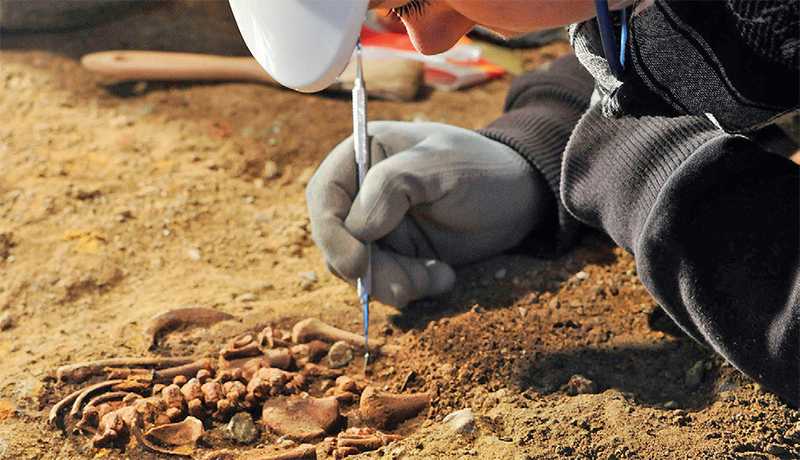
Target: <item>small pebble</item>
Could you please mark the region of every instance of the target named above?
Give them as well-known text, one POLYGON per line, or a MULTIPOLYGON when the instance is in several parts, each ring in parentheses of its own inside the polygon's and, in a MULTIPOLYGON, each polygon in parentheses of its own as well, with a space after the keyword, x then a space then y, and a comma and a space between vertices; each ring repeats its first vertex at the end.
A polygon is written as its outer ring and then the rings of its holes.
POLYGON ((144 116, 149 115, 153 113, 155 109, 155 105, 151 104, 146 104, 148 105, 141 106, 138 110, 137 108, 136 114, 139 116, 144 116))
POLYGON ((196 260, 194 261, 200 260, 201 255, 199 250, 197 249, 190 249, 187 253, 188 257, 192 260, 196 260))
POLYGON ((728 380, 724 380, 726 381, 721 382, 718 387, 718 391, 721 393, 723 392, 736 390, 738 388, 738 384, 736 382, 728 380))
POLYGON ((303 278, 312 282, 316 282, 317 280, 317 276, 315 271, 304 271, 299 273, 299 275, 303 278))
POLYGON ((576 374, 571 377, 569 381, 565 386, 565 391, 567 395, 572 396, 583 394, 596 394, 598 391, 596 383, 580 375, 576 374))
POLYGON ((259 436, 258 430, 250 413, 246 412, 239 412, 233 416, 227 426, 227 430, 232 440, 237 443, 242 444, 250 444, 256 441, 259 436))
POLYGON ((12 315, 10 311, 6 311, 0 315, 0 331, 4 331, 11 328, 15 326, 16 322, 16 318, 12 315))
POLYGON ((705 371, 705 367, 704 362, 701 360, 695 363, 686 373, 685 378, 685 383, 688 388, 693 389, 698 388, 702 383, 704 376, 705 371))
POLYGON ((587 279, 588 279, 589 275, 585 272, 584 271, 580 271, 574 275, 579 280, 583 281, 587 279))
POLYGON ((407 458, 408 450, 404 445, 399 443, 395 443, 386 448, 386 457, 390 459, 394 459, 398 460, 407 458))
POLYGON ((235 301, 240 303, 251 302, 252 302, 258 299, 256 294, 252 292, 248 292, 235 297, 235 301))
POLYGON ((678 409, 679 408, 679 404, 675 401, 673 400, 669 400, 671 401, 667 401, 664 405, 664 408, 670 410, 678 409))
POLYGON ((333 344, 330 348, 327 357, 329 367, 336 369, 345 367, 354 359, 353 348, 346 342, 340 341, 333 344))
POLYGON ((501 268, 497 270, 494 275, 494 278, 498 280, 504 279, 507 273, 507 270, 503 268, 501 268))
POLYGON ((443 419, 443 423, 454 433, 459 434, 470 434, 475 432, 477 428, 476 427, 475 420, 471 408, 466 408, 452 413, 448 415, 443 419))
POLYGON ((279 174, 278 165, 273 161, 266 161, 264 165, 264 177, 267 179, 272 179, 277 178, 279 174))
POLYGON ((783 437, 787 443, 796 444, 800 444, 800 422, 797 422, 794 427, 790 428, 784 433, 783 437))
POLYGON ((786 446, 781 445, 772 443, 766 446, 765 452, 774 455, 778 456, 782 456, 788 454, 789 452, 786 446))

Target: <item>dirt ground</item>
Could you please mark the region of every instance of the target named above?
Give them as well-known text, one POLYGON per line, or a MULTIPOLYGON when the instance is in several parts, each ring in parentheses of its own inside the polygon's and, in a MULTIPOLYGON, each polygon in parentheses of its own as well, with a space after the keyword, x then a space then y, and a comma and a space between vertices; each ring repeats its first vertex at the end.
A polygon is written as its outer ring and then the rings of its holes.
MULTIPOLYGON (((248 55, 225 1, 160 2, 96 27, 72 32, 0 36, 0 370, 0 459, 165 458, 134 444, 125 449, 94 449, 87 434, 49 427, 46 414, 59 399, 78 387, 56 382, 55 371, 59 365, 110 357, 215 354, 230 338, 271 325, 287 328, 302 318, 315 317, 356 333, 362 328, 355 290, 327 272, 310 236, 303 190, 317 163, 352 130, 350 98, 331 94, 304 95, 268 85, 235 82, 120 84, 84 71, 77 60, 85 53, 110 49, 141 49, 248 55), (209 327, 187 327, 168 334, 155 351, 149 351, 142 329, 152 315, 183 306, 211 307, 238 317, 209 327)), ((402 312, 373 302, 372 334, 405 350, 399 355, 375 360, 366 378, 391 391, 428 391, 435 397, 428 411, 398 429, 407 439, 356 458, 424 459, 457 458, 494 459, 759 459, 796 458, 800 452, 800 425, 798 412, 677 331, 638 281, 633 259, 599 236, 587 236, 575 250, 555 261, 510 254, 460 269, 457 290, 446 298, 415 303, 402 312), (479 430, 469 435, 451 434, 441 422, 446 415, 462 408, 473 409, 479 430), (576 373, 594 382, 594 392, 572 396, 566 384, 576 373)), ((482 127, 499 114, 511 77, 506 77, 459 92, 426 91, 413 103, 370 101, 370 119, 440 121, 468 128, 482 127)), ((244 458, 262 452, 277 438, 262 426, 258 443, 239 446, 200 442, 193 452, 198 457, 218 447, 231 447, 244 458)), ((569 50, 567 43, 521 52, 530 70, 569 50)), ((363 362, 358 357, 347 370, 358 373, 363 362)))

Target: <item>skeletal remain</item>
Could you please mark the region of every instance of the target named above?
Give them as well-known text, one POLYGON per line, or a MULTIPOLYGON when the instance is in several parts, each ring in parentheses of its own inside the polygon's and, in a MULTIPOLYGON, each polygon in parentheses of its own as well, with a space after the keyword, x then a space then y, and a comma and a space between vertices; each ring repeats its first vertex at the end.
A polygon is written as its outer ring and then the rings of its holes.
POLYGON ((149 418, 152 417, 151 406, 144 398, 137 399, 137 404, 124 406, 112 411, 104 413, 101 418, 95 435, 92 441, 95 446, 98 447, 110 444, 118 444, 123 445, 127 443, 131 429, 140 429, 146 422, 150 422, 149 418))
POLYGON ((156 358, 116 358, 85 362, 61 366, 56 371, 58 380, 62 382, 73 382, 78 383, 84 381, 89 377, 100 373, 107 368, 132 368, 136 367, 155 368, 171 367, 186 364, 196 360, 196 357, 160 357, 156 358))
POLYGON ((340 459, 351 455, 355 455, 360 453, 378 449, 394 441, 405 439, 400 435, 395 435, 387 434, 368 428, 362 428, 352 427, 340 433, 335 437, 330 437, 325 439, 325 450, 329 455, 333 455, 335 459, 340 459))
MULTIPOLYGON (((319 340, 330 343, 334 343, 338 341, 344 341, 356 347, 363 347, 364 343, 364 336, 343 330, 327 324, 315 318, 308 318, 295 324, 292 333, 292 340, 296 343, 306 343, 315 340, 319 340)), ((370 339, 369 342, 370 351, 378 351, 383 344, 375 339, 370 339)))
POLYGON ((215 408, 218 401, 225 398, 225 393, 224 395, 222 384, 217 381, 209 381, 201 386, 201 390, 203 395, 203 399, 208 407, 213 407, 215 408))
POLYGON ((311 444, 302 444, 299 446, 289 450, 250 459, 251 460, 316 460, 316 447, 311 444))
POLYGON ((301 374, 306 375, 311 375, 316 376, 320 378, 336 378, 345 374, 343 369, 332 369, 325 366, 318 365, 313 363, 306 363, 300 371, 301 374))
POLYGON ((193 443, 202 436, 204 432, 203 423, 195 417, 189 416, 181 422, 157 426, 150 429, 145 433, 145 437, 163 444, 180 445, 193 443))
POLYGON ((161 392, 161 398, 166 404, 167 408, 164 413, 170 421, 175 421, 186 415, 187 405, 179 386, 172 384, 163 388, 161 392))
POLYGON ((229 342, 228 346, 232 349, 240 348, 254 342, 253 336, 249 334, 244 334, 246 335, 241 335, 236 337, 229 342))
POLYGON ((167 455, 182 457, 191 458, 191 456, 182 452, 173 451, 171 450, 162 448, 152 443, 145 437, 140 428, 136 426, 131 426, 130 431, 141 445, 146 449, 155 452, 162 454, 167 455))
POLYGON ((274 329, 270 326, 266 326, 257 336, 256 340, 263 348, 278 348, 291 346, 290 339, 291 341, 291 335, 282 331, 274 329))
POLYGON ((288 372, 275 368, 260 368, 246 386, 249 401, 260 401, 272 396, 283 394, 290 394, 297 393, 303 382, 299 374, 288 372))
POLYGON ((108 367, 103 369, 108 379, 125 379, 132 376, 146 376, 152 373, 152 371, 147 369, 141 368, 132 368, 124 367, 118 368, 112 367, 108 367))
POLYGON ((98 383, 77 391, 69 395, 63 399, 52 408, 50 414, 50 422, 53 422, 57 417, 60 410, 68 404, 72 403, 72 409, 69 414, 77 418, 80 413, 80 407, 87 396, 98 390, 110 387, 116 384, 123 382, 124 380, 116 379, 98 383))
POLYGON ((264 403, 262 414, 262 420, 272 431, 279 435, 286 435, 302 441, 307 441, 321 437, 340 422, 339 405, 335 398, 315 398, 305 393, 285 397, 277 397, 268 399, 264 403))
POLYGON ((319 340, 313 340, 307 343, 298 344, 290 347, 290 351, 298 367, 302 367, 309 362, 317 362, 327 354, 329 347, 329 345, 319 340))
POLYGON ((117 442, 127 443, 126 439, 128 432, 128 427, 125 423, 121 414, 116 411, 112 411, 104 415, 100 420, 98 430, 92 440, 93 444, 98 447, 117 442))
POLYGON ((234 319, 235 316, 209 308, 199 307, 187 307, 168 311, 157 315, 151 318, 146 325, 144 333, 150 344, 149 348, 152 350, 157 346, 157 338, 165 331, 181 325, 193 324, 206 325, 211 325, 221 321, 234 319))
POLYGON ((392 394, 381 391, 371 386, 367 386, 361 394, 360 407, 360 412, 363 418, 380 427, 384 427, 391 426, 406 420, 414 416, 429 404, 431 399, 429 393, 396 394, 392 394))
POLYGON ((132 395, 138 398, 142 398, 137 394, 125 391, 113 391, 115 392, 104 393, 96 396, 87 402, 82 411, 85 414, 87 410, 93 407, 103 403, 115 400, 122 400, 128 396, 132 395))
POLYGON ((102 403, 97 406, 88 407, 84 410, 82 418, 76 425, 76 429, 83 430, 91 433, 97 435, 101 433, 96 427, 99 423, 101 419, 105 414, 114 410, 120 407, 106 403, 102 403))
POLYGON ((201 369, 197 372, 196 377, 200 382, 201 384, 212 377, 210 370, 203 368, 205 369, 201 369))
POLYGON ((245 385, 241 382, 237 380, 232 380, 222 384, 222 389, 225 395, 226 399, 236 402, 243 401, 245 396, 247 393, 247 389, 245 385))
POLYGON ((184 365, 172 367, 154 371, 153 376, 154 380, 161 381, 172 381, 176 376, 181 375, 188 377, 195 376, 201 369, 209 369, 211 366, 211 362, 207 359, 204 358, 184 365))
POLYGON ((181 393, 187 403, 187 412, 192 416, 201 420, 206 418, 207 412, 203 404, 203 392, 202 392, 200 380, 195 377, 187 381, 181 388, 181 393))
POLYGON ((354 379, 346 375, 343 375, 336 378, 335 385, 325 391, 325 396, 332 396, 337 398, 340 403, 349 404, 354 403, 358 398, 365 387, 354 379))
POLYGON ((257 342, 253 341, 248 344, 244 346, 235 348, 223 348, 220 353, 221 358, 230 359, 243 358, 257 356, 262 354, 261 347, 257 342))
POLYGON ((249 358, 242 358, 230 360, 226 359, 221 355, 218 361, 218 366, 221 371, 232 371, 239 370, 240 376, 235 376, 231 375, 230 377, 237 380, 241 379, 248 380, 262 367, 270 367, 285 370, 290 368, 292 361, 292 357, 287 349, 265 349, 260 356, 249 358))
POLYGON ((216 411, 212 414, 213 418, 217 420, 222 421, 229 419, 234 413, 236 411, 236 407, 234 403, 227 399, 220 399, 216 404, 216 411))
POLYGON ((187 402, 197 398, 203 398, 203 393, 201 388, 202 384, 197 378, 192 378, 182 385, 180 390, 183 396, 187 402))

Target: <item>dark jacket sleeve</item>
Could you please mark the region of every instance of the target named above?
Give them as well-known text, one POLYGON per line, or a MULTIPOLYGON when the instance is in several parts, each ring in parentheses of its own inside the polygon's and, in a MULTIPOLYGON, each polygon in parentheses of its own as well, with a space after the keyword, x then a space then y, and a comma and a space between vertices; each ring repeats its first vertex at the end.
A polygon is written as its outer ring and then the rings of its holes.
MULTIPOLYGON (((488 127, 484 133, 513 147, 541 171, 558 197, 555 227, 545 228, 563 247, 580 227, 575 220, 604 232, 636 258, 639 277, 652 296, 687 334, 716 351, 744 373, 797 405, 800 401, 800 166, 749 139, 729 132, 751 132, 797 107, 797 4, 744 2, 675 2, 661 0, 631 20, 630 69, 621 85, 606 70, 592 20, 571 28, 573 47, 595 76, 600 102, 588 110, 578 122, 561 158, 557 149, 541 149, 534 136, 548 136, 554 129, 535 130, 538 99, 556 92, 542 90, 547 74, 551 85, 564 85, 566 94, 581 73, 545 73, 518 80, 509 97, 505 115, 488 127), (787 7, 796 13, 787 17, 779 13, 787 7), (691 22, 714 18, 711 24, 699 25, 691 22), (713 113, 714 123, 701 114, 713 113), (552 180, 555 171, 560 171, 559 181, 552 180)), ((559 101, 560 111, 570 106, 559 101)))
POLYGON ((568 213, 557 198, 560 194, 561 166, 565 147, 574 128, 581 116, 588 108, 594 85, 594 79, 580 64, 574 55, 567 55, 556 60, 546 69, 521 76, 513 82, 506 100, 503 115, 479 132, 516 150, 541 174, 553 193, 551 197, 543 197, 551 202, 550 218, 523 242, 526 252, 543 256, 552 256, 564 251, 572 245, 582 225, 568 213))
POLYGON ((610 119, 602 116, 599 106, 588 111, 578 125, 565 153, 561 190, 563 203, 577 218, 608 233, 617 244, 635 255, 639 277, 652 296, 689 335, 712 348, 750 377, 797 404, 800 399, 800 205, 800 166, 783 157, 765 151, 745 137, 727 134, 703 117, 653 117, 610 119))

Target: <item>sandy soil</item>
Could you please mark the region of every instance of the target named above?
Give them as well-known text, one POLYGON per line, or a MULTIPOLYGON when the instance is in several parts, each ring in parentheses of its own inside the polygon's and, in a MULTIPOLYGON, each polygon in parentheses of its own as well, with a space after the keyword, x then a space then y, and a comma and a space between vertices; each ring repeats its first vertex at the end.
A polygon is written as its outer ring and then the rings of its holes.
MULTIPOLYGON (((303 189, 318 162, 352 130, 349 98, 332 95, 304 95, 266 85, 224 82, 209 84, 117 84, 84 71, 77 60, 85 53, 109 49, 144 49, 247 55, 225 2, 162 2, 96 28, 56 34, 4 35, 0 41, 0 139, 0 459, 162 458, 133 443, 125 449, 95 449, 86 434, 49 427, 46 418, 52 405, 77 386, 56 382, 55 370, 59 365, 108 357, 214 354, 231 338, 269 324, 287 328, 300 319, 314 317, 358 333, 361 319, 354 290, 327 272, 309 234, 303 189), (209 306, 238 317, 209 327, 185 327, 169 334, 150 352, 142 329, 152 315, 183 306, 209 306)), ((795 458, 800 452, 798 412, 680 333, 638 282, 634 260, 599 236, 589 236, 574 251, 555 261, 508 255, 460 269, 457 291, 444 299, 415 303, 402 312, 374 303, 371 327, 373 334, 404 349, 400 356, 379 358, 366 377, 391 391, 428 391, 435 396, 429 411, 397 429, 409 438, 359 458, 428 459, 438 458, 747 459, 795 458), (472 407, 479 431, 470 435, 451 434, 441 422, 447 414, 472 407), (573 396, 565 385, 577 373, 594 382, 596 391, 573 396)), ((429 91, 412 103, 370 102, 371 119, 440 121, 470 128, 480 128, 499 114, 510 76, 458 93, 429 91)), ((198 457, 216 447, 231 447, 244 458, 268 448, 277 438, 263 427, 258 443, 241 446, 198 444, 193 452, 198 457)), ((523 53, 530 69, 569 50, 564 42, 523 53)), ((358 373, 362 362, 357 358, 347 371, 358 373)))

